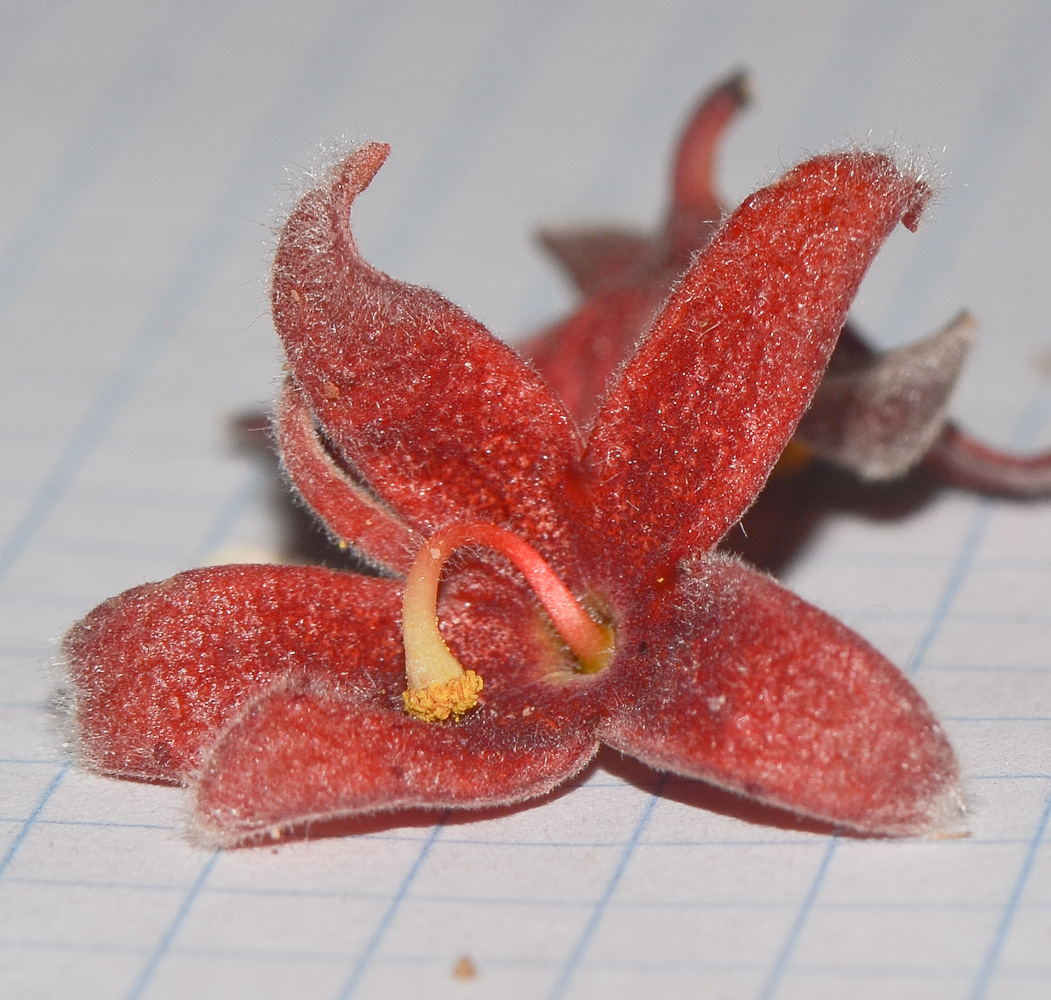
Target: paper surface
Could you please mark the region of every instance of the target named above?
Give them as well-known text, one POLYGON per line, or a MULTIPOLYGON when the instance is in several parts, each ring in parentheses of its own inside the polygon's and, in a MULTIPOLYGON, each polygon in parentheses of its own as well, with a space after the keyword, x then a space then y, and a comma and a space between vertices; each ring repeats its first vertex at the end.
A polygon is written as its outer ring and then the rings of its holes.
POLYGON ((272 221, 289 200, 286 168, 310 165, 320 140, 384 139, 395 147, 389 163, 354 212, 364 253, 392 275, 435 286, 511 340, 558 316, 573 300, 530 240, 538 223, 603 219, 653 226, 663 209, 667 157, 683 117, 709 83, 738 66, 751 71, 758 98, 727 141, 720 174, 730 204, 806 153, 858 139, 918 150, 946 180, 919 234, 898 230, 864 286, 854 315, 879 344, 902 344, 934 329, 965 305, 981 320, 981 338, 952 409, 967 427, 1002 446, 1051 447, 1051 326, 1047 298, 1051 220, 1051 5, 1033 2, 567 2, 10 2, 0 12, 0 112, 4 145, 0 191, 0 427, 0 995, 13 998, 424 997, 1001 998, 1046 998, 1051 985, 1051 503, 1009 504, 945 491, 897 518, 830 517, 786 575, 788 585, 859 630, 909 672, 944 723, 961 759, 971 811, 968 840, 884 842, 833 838, 754 822, 728 799, 608 756, 548 802, 479 819, 449 816, 436 826, 382 821, 350 834, 211 855, 184 837, 185 791, 98 778, 71 764, 65 747, 54 639, 101 599, 242 546, 277 547, 283 538, 279 482, 231 443, 230 416, 270 405, 282 364, 264 304, 272 221))

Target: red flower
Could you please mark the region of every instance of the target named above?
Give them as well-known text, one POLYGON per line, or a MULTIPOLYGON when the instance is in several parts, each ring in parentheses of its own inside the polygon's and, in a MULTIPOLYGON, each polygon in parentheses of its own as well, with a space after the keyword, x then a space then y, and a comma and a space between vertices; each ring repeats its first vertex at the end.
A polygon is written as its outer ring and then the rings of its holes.
POLYGON ((395 281, 361 259, 349 228, 350 204, 384 162, 388 147, 370 143, 348 157, 322 186, 304 197, 285 226, 275 261, 272 310, 287 353, 289 377, 277 413, 277 434, 289 477, 334 535, 357 548, 380 574, 372 577, 304 567, 231 566, 196 570, 119 595, 92 612, 66 636, 83 764, 105 773, 193 785, 198 832, 222 844, 305 821, 407 807, 486 807, 541 796, 582 769, 603 742, 648 763, 864 833, 908 835, 950 822, 960 814, 957 766, 946 737, 916 691, 884 657, 846 627, 713 547, 755 498, 817 387, 862 274, 898 220, 913 228, 928 194, 925 184, 879 153, 844 153, 812 159, 744 202, 685 273, 584 438, 546 381, 476 322, 434 292, 395 281))
MULTIPOLYGON (((898 478, 920 463, 943 482, 998 496, 1025 498, 1051 496, 1051 452, 1019 457, 984 445, 947 420, 948 400, 961 372, 976 322, 965 312, 922 342, 891 352, 876 352, 848 322, 826 374, 781 466, 791 471, 815 456, 852 471, 868 481, 898 478)), ((523 346, 580 423, 591 420, 610 379, 645 330, 650 318, 695 253, 709 242, 723 214, 714 184, 716 150, 726 128, 749 98, 748 79, 740 72, 714 88, 700 103, 682 134, 673 165, 671 203, 663 230, 653 237, 621 228, 582 228, 542 232, 542 241, 564 267, 587 301, 570 317, 523 346)))

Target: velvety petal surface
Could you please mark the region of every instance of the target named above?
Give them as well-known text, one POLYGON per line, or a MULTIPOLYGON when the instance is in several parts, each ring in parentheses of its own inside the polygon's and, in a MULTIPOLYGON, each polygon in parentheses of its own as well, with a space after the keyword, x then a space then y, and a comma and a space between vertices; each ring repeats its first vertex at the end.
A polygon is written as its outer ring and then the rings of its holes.
POLYGON ((515 803, 544 794, 571 777, 590 761, 598 748, 593 727, 554 725, 541 708, 523 716, 524 705, 515 713, 493 699, 460 722, 428 723, 415 720, 386 698, 348 697, 319 685, 293 682, 259 699, 230 726, 207 759, 196 789, 196 825, 206 839, 225 845, 271 828, 400 808, 480 808, 515 803))
POLYGON ((596 727, 599 710, 595 690, 572 671, 573 664, 531 596, 515 576, 489 564, 465 557, 443 586, 439 614, 442 632, 460 663, 484 677, 480 705, 459 721, 423 722, 406 714, 400 695, 406 684, 399 638, 390 639, 388 623, 363 638, 351 684, 342 674, 298 671, 245 707, 215 742, 200 773, 196 796, 198 829, 209 840, 227 844, 272 827, 407 807, 478 807, 510 804, 546 793, 582 768, 597 751, 596 727))
POLYGON ((293 380, 287 380, 276 409, 275 426, 278 446, 284 469, 305 502, 339 540, 355 548, 374 565, 391 573, 405 573, 424 540, 418 535, 365 486, 360 477, 338 462, 321 438, 302 390, 293 380))
POLYGON ((305 392, 326 437, 380 499, 415 529, 426 535, 451 521, 477 519, 514 528, 550 556, 567 551, 565 532, 573 508, 565 489, 567 471, 577 464, 582 446, 567 412, 540 376, 477 322, 433 291, 399 282, 374 269, 361 258, 350 231, 350 205, 386 158, 387 147, 371 142, 346 158, 320 187, 304 196, 283 229, 275 260, 272 300, 275 322, 284 344, 293 376, 305 392))
POLYGON ((393 581, 340 573, 314 567, 233 565, 187 571, 163 582, 136 587, 98 606, 70 630, 63 643, 74 691, 79 760, 99 772, 177 782, 199 767, 201 750, 215 741, 220 729, 248 703, 292 675, 323 676, 371 686, 366 670, 398 668, 401 638, 396 625, 401 593, 393 581))
POLYGON ((920 695, 893 665, 851 630, 755 571, 724 556, 706 554, 681 567, 677 580, 656 601, 633 614, 625 627, 626 644, 610 674, 610 716, 599 730, 603 741, 658 768, 701 779, 800 814, 872 834, 911 835, 949 825, 960 818, 957 765, 947 739, 920 695))
POLYGON ((585 765, 595 753, 598 709, 593 689, 573 673, 573 663, 529 592, 510 569, 465 555, 444 585, 438 611, 443 633, 458 659, 485 679, 480 705, 460 722, 428 723, 407 715, 401 698, 406 682, 400 623, 400 583, 308 567, 228 566, 190 571, 162 583, 138 587, 101 605, 70 631, 64 645, 76 694, 75 715, 81 764, 104 773, 197 785, 198 827, 213 841, 229 844, 261 829, 403 806, 478 806, 506 804, 545 793, 585 765))
POLYGON ((861 278, 885 238, 900 220, 913 227, 929 193, 925 183, 899 169, 886 154, 842 152, 809 160, 742 203, 688 270, 603 405, 588 443, 585 478, 599 512, 596 531, 616 544, 631 539, 632 561, 646 580, 683 554, 712 546, 752 503, 811 399, 827 363, 861 278))

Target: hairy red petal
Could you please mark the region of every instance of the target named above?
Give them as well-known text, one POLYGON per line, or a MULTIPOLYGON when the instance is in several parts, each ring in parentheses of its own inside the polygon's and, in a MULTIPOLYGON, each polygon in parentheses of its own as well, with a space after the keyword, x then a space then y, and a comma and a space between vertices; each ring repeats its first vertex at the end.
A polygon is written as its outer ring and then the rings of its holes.
POLYGON ((714 544, 753 501, 811 399, 840 332, 853 295, 876 251, 899 220, 913 226, 929 193, 923 182, 901 172, 886 155, 850 153, 819 157, 805 163, 743 202, 689 269, 604 404, 587 445, 587 480, 601 512, 600 531, 611 540, 632 539, 632 555, 644 571, 714 544))
POLYGON ((275 421, 278 445, 285 470, 304 500, 337 538, 351 545, 377 567, 404 574, 422 543, 422 538, 417 535, 345 468, 338 464, 321 439, 303 392, 293 381, 287 380, 276 410, 275 421))
POLYGON ((725 130, 749 98, 748 81, 744 73, 736 73, 712 89, 699 103, 682 133, 673 166, 672 198, 663 234, 653 238, 629 230, 590 228, 543 231, 540 240, 568 272, 581 292, 592 299, 570 318, 521 345, 521 351, 535 362, 581 426, 589 424, 611 377, 627 357, 666 294, 672 281, 687 267, 693 255, 708 243, 723 214, 714 181, 716 156, 725 130))
POLYGON ((507 804, 544 794, 582 768, 596 752, 598 707, 593 689, 572 673, 572 662, 516 577, 468 556, 443 585, 439 613, 442 630, 458 660, 484 677, 481 705, 455 723, 422 723, 405 712, 400 694, 406 683, 400 646, 371 661, 359 684, 334 683, 326 674, 295 675, 248 706, 218 739, 202 770, 197 795, 197 823, 206 838, 231 844, 260 830, 402 807, 477 807, 507 804))
POLYGON ((197 786, 196 820, 203 835, 225 845, 274 827, 406 807, 446 807, 475 808, 513 803, 544 794, 579 771, 593 757, 598 745, 591 726, 553 726, 541 710, 525 716, 489 711, 484 705, 458 723, 424 723, 385 703, 346 699, 316 686, 291 686, 261 698, 230 727, 209 757, 197 786))
POLYGON ((69 631, 64 646, 75 696, 75 714, 81 763, 101 772, 176 782, 199 767, 201 751, 215 740, 219 731, 246 703, 294 673, 321 673, 333 680, 349 678, 361 669, 381 670, 390 659, 396 684, 401 639, 396 624, 401 595, 394 582, 313 568, 236 565, 188 571, 163 582, 136 587, 100 605, 69 631))
POLYGON ((582 446, 566 411, 539 375, 468 315, 433 291, 395 281, 363 261, 351 235, 349 212, 354 196, 368 184, 386 154, 386 147, 370 143, 348 157, 324 185, 304 197, 284 227, 274 264, 273 314, 293 371, 329 441, 388 506, 425 535, 452 521, 476 519, 509 526, 525 536, 548 555, 569 548, 565 537, 572 507, 565 490, 566 471, 578 462, 582 446))
POLYGON ((944 734, 918 693, 892 664, 848 628, 748 567, 721 556, 704 556, 683 569, 679 582, 659 601, 644 610, 645 640, 627 648, 611 682, 610 700, 616 707, 599 733, 603 741, 654 766, 707 781, 795 812, 873 834, 912 835, 960 818, 956 760, 944 734))

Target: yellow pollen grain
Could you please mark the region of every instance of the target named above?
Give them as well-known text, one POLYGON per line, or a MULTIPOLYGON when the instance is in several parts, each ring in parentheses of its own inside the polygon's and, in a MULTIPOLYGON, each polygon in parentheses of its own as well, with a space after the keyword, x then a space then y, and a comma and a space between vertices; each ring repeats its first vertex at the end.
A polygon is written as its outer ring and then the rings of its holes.
POLYGON ((464 980, 476 978, 478 974, 476 967, 468 955, 463 955, 457 961, 452 970, 452 974, 454 978, 464 980))
POLYGON ((452 715, 459 717, 474 708, 478 703, 478 695, 483 687, 483 679, 472 670, 467 670, 460 676, 446 682, 436 682, 423 689, 403 691, 403 699, 406 711, 425 722, 445 721, 452 715))

